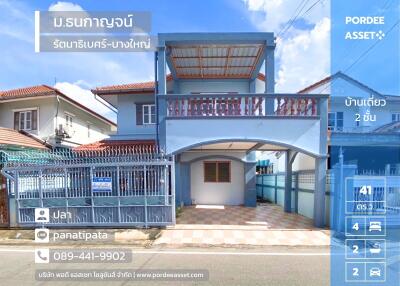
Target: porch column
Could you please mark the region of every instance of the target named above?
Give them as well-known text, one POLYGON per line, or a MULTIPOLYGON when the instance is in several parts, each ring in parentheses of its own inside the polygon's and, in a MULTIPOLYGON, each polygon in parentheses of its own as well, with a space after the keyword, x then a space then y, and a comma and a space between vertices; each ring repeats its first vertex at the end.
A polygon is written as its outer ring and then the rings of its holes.
POLYGON ((246 162, 244 162, 244 174, 245 186, 244 201, 244 205, 247 207, 256 207, 257 203, 256 184, 256 153, 257 152, 253 151, 246 154, 246 162))
POLYGON ((165 150, 166 144, 166 124, 165 120, 167 113, 167 106, 166 99, 159 96, 159 95, 164 96, 167 94, 166 71, 166 58, 165 45, 163 45, 158 48, 157 55, 158 53, 157 62, 157 93, 158 91, 157 97, 158 109, 158 134, 159 144, 161 148, 165 150))
MULTIPOLYGON (((276 93, 275 92, 275 72, 274 55, 275 45, 268 45, 265 50, 265 56, 264 54, 265 62, 265 93, 270 94, 276 93)), ((266 101, 266 115, 273 115, 274 113, 274 98, 268 98, 266 101)))
POLYGON ((292 168, 293 162, 297 154, 298 153, 291 150, 287 150, 285 156, 285 182, 284 203, 284 211, 289 213, 292 212, 292 168))
POLYGON ((318 108, 318 113, 320 120, 320 124, 319 151, 320 157, 315 158, 315 173, 314 208, 314 226, 319 227, 325 227, 325 207, 326 185, 327 159, 327 152, 328 148, 327 146, 328 136, 327 131, 328 133, 328 102, 327 98, 320 98, 318 108))

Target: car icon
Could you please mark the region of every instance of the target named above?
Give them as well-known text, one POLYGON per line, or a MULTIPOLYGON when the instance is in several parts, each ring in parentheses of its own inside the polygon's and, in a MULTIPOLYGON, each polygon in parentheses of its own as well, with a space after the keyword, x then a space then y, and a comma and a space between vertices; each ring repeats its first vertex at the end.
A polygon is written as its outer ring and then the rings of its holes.
POLYGON ((380 277, 381 275, 381 271, 378 267, 374 267, 370 269, 369 274, 370 277, 374 277, 375 276, 380 277))
POLYGON ((379 221, 371 221, 369 227, 369 232, 376 231, 377 231, 381 232, 382 230, 381 222, 379 221))

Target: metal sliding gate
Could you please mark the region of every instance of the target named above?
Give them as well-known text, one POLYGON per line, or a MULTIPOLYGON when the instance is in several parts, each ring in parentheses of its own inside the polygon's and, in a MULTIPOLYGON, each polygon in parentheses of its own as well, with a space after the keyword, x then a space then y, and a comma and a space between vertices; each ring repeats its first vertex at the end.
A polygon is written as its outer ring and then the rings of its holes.
POLYGON ((157 152, 154 147, 145 148, 116 148, 99 151, 64 151, 21 153, 8 154, 8 159, 2 172, 11 181, 15 195, 17 214, 17 220, 20 225, 35 225, 35 208, 49 208, 50 220, 46 225, 61 226, 116 226, 135 227, 162 226, 175 224, 175 202, 174 161, 173 157, 157 152))

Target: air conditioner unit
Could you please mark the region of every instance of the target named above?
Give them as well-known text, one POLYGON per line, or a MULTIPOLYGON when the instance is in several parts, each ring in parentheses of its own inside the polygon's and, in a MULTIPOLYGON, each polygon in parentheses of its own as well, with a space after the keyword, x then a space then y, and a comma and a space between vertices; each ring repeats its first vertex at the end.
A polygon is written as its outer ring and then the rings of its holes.
POLYGON ((56 132, 56 136, 64 138, 71 138, 70 133, 68 127, 64 127, 63 124, 59 124, 58 129, 57 127, 55 134, 56 132))

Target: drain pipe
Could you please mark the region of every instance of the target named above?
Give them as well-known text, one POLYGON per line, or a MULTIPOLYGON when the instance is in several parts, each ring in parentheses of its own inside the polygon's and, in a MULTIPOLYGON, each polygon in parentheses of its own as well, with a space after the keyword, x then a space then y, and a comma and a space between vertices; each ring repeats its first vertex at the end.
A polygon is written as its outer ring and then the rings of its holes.
POLYGON ((155 77, 154 75, 155 81, 154 88, 155 96, 156 114, 156 137, 157 151, 160 152, 159 145, 159 112, 158 93, 158 75, 157 77, 158 71, 158 51, 155 51, 154 58, 154 65, 155 77))

